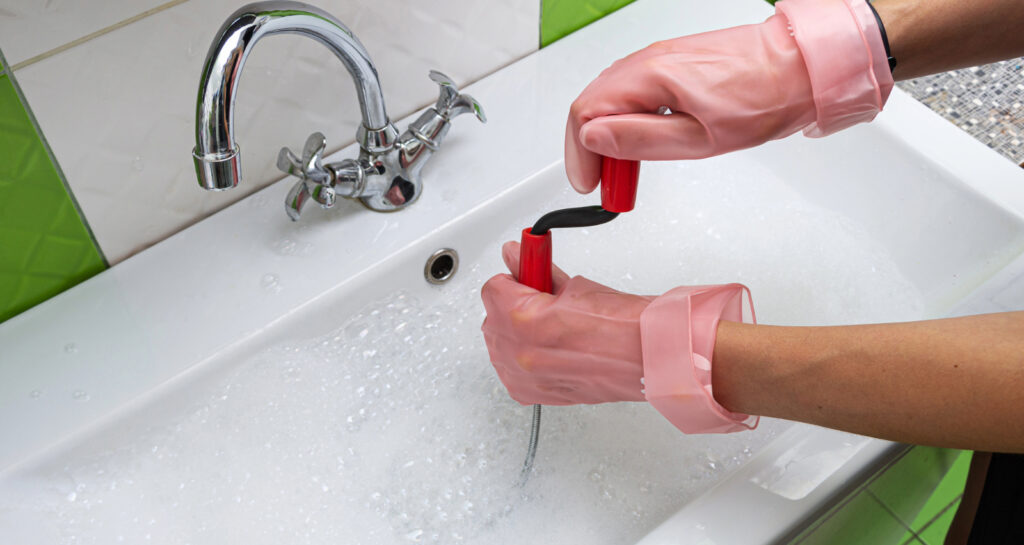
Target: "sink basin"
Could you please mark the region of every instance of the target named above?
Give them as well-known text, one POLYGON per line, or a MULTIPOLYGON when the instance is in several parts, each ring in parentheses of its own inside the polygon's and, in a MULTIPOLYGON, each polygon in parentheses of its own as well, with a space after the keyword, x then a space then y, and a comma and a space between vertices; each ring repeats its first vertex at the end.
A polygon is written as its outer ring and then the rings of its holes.
MULTIPOLYGON (((752 432, 720 436, 682 436, 645 403, 546 409, 534 471, 524 486, 516 486, 529 430, 530 409, 510 401, 488 363, 480 333, 479 285, 503 269, 498 248, 549 209, 597 202, 569 191, 561 161, 563 123, 572 98, 603 66, 656 39, 761 20, 772 10, 759 0, 730 4, 642 0, 469 87, 487 110, 490 124, 458 123, 445 150, 426 168, 421 202, 398 214, 375 214, 349 202, 328 211, 308 209, 299 223, 291 223, 280 208, 291 181, 276 184, 0 326, 0 536, 13 543, 523 543, 769 543, 785 538, 905 449, 902 445, 769 418, 752 432), (460 270, 443 285, 430 285, 423 276, 425 260, 441 247, 456 250, 460 270)), ((643 164, 637 209, 604 226, 554 232, 555 260, 565 269, 628 292, 658 294, 676 285, 740 281, 751 287, 759 322, 775 324, 842 324, 942 317, 967 307, 977 313, 1016 304, 991 282, 1010 282, 1024 248, 1024 176, 1017 168, 896 90, 877 122, 817 141, 799 136, 707 161, 643 164)))

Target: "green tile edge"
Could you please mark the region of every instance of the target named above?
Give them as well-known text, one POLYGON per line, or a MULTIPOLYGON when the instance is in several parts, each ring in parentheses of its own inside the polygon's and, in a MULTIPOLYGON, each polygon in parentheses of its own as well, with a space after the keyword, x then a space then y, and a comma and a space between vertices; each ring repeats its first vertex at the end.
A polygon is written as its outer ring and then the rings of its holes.
POLYGON ((884 506, 868 493, 865 486, 859 486, 838 503, 807 524, 795 537, 781 542, 787 545, 876 545, 863 542, 864 538, 856 533, 859 528, 885 529, 890 544, 905 532, 905 527, 886 510, 884 506))
MULTIPOLYGON (((80 211, 12 73, 6 69, 0 70, 0 323, 102 271, 108 266, 80 211)), ((6 61, 0 53, 0 66, 7 67, 6 61)))
MULTIPOLYGON (((540 47, 544 47, 573 32, 633 2, 635 0, 541 0, 540 35, 540 47)), ((765 0, 770 4, 775 5, 775 0, 765 0)))
POLYGON ((631 3, 634 0, 542 0, 540 24, 540 46, 544 47, 573 32, 631 3))
POLYGON ((909 449, 891 462, 829 510, 811 522, 792 539, 785 542, 790 545, 876 545, 881 535, 866 536, 866 529, 888 528, 884 543, 908 545, 942 545, 963 491, 972 452, 916 446, 909 449), (899 488, 909 501, 903 506, 891 502, 899 488), (912 500, 914 496, 927 499, 912 500), (894 492, 887 494, 886 488, 894 492))
MULTIPOLYGON (((828 518, 799 540, 800 545, 868 545, 895 544, 905 530, 905 526, 895 517, 872 495, 862 490, 843 504, 841 508, 831 513, 828 518)), ((913 537, 907 545, 923 545, 913 537)))
POLYGON ((963 494, 973 453, 972 451, 960 451, 953 464, 937 486, 934 492, 910 524, 910 528, 928 545, 942 545, 947 534, 963 494))

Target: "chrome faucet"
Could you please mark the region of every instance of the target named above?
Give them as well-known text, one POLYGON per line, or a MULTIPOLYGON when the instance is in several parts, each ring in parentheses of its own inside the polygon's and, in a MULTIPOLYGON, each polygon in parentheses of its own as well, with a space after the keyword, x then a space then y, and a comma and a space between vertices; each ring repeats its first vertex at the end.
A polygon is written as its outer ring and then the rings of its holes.
POLYGON ((422 186, 420 171, 447 135, 452 117, 471 112, 482 122, 487 121, 480 104, 469 95, 461 94, 450 78, 437 71, 430 71, 430 78, 440 86, 440 95, 435 105, 420 116, 401 135, 388 118, 377 71, 364 47, 346 26, 325 11, 300 2, 277 0, 247 4, 232 14, 219 30, 208 52, 200 82, 196 116, 196 143, 193 156, 200 186, 209 190, 225 190, 235 187, 240 179, 239 147, 234 138, 233 105, 239 77, 248 54, 259 38, 276 33, 300 34, 314 39, 327 46, 341 61, 355 82, 362 120, 355 136, 360 148, 359 158, 324 164, 323 157, 327 139, 319 131, 307 138, 301 158, 283 147, 277 158, 277 168, 300 179, 286 197, 285 209, 292 220, 297 220, 304 205, 311 199, 325 208, 333 207, 338 196, 358 199, 375 211, 391 211, 403 208, 418 199, 422 186))

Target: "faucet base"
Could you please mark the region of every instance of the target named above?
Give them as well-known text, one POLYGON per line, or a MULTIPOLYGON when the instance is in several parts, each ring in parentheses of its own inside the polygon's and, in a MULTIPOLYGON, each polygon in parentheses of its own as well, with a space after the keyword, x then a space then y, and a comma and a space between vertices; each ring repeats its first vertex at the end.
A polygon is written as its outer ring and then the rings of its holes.
POLYGON ((365 125, 361 125, 357 130, 356 139, 362 149, 369 153, 374 154, 385 153, 395 145, 399 134, 397 129, 390 121, 385 127, 378 129, 368 129, 365 125))
POLYGON ((395 176, 388 187, 381 193, 360 197, 360 202, 369 209, 379 212, 394 212, 414 203, 419 197, 422 191, 422 185, 418 178, 414 181, 408 180, 399 176, 395 176))

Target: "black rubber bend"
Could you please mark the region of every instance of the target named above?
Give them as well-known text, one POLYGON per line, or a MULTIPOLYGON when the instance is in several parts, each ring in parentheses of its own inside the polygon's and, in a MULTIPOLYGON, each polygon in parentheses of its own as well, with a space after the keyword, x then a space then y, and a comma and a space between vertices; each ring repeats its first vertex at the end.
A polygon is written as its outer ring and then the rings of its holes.
POLYGON ((538 220, 531 229, 530 234, 535 235, 543 235, 553 228, 580 227, 594 226, 606 223, 617 217, 618 213, 608 211, 598 205, 557 210, 547 213, 538 220))

